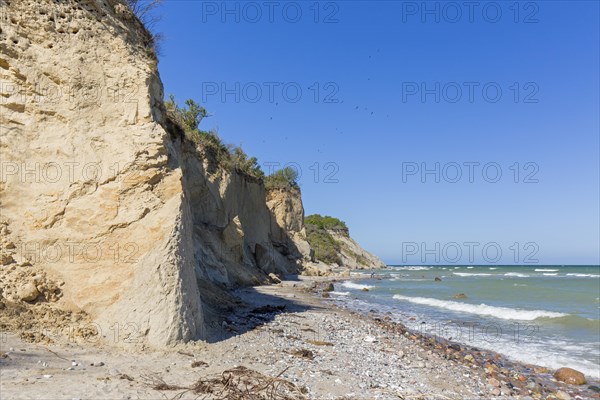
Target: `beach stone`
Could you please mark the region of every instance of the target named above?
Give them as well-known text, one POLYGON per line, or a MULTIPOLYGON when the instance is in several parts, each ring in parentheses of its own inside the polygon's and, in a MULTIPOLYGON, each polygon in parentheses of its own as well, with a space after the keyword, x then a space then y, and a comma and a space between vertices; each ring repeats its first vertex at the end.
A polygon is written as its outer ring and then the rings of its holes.
POLYGON ((474 361, 474 357, 470 354, 467 354, 464 358, 465 361, 473 362, 474 361))
POLYGON ((564 382, 570 384, 578 385, 582 385, 586 383, 586 380, 584 374, 576 370, 564 367, 559 369, 554 373, 554 377, 556 380, 564 382))
POLYGON ((454 299, 465 299, 467 296, 463 293, 458 293, 453 296, 454 299))
POLYGON ((555 393, 555 396, 560 400, 571 400, 571 396, 567 393, 563 391, 559 391, 555 393))
POLYGON ((597 393, 600 393, 600 387, 592 385, 588 386, 588 388, 589 389, 597 393))
POLYGON ((14 257, 13 259, 12 255, 4 253, 0 253, 0 265, 6 265, 10 264, 14 262, 14 257))
POLYGON ((436 276, 434 279, 434 281, 438 282, 443 280, 441 278, 436 276))
POLYGON ((448 346, 448 348, 449 348, 456 351, 460 351, 461 350, 461 346, 457 344, 453 343, 448 346))
POLYGON ((281 279, 276 275, 273 273, 269 273, 269 275, 268 275, 272 282, 274 282, 276 284, 281 283, 281 279))
POLYGON ((368 292, 370 290, 367 288, 362 288, 361 290, 364 292, 368 292))
POLYGON ((29 283, 26 283, 20 287, 17 293, 18 298, 24 301, 29 302, 35 300, 38 296, 40 294, 35 284, 31 282, 27 282, 29 283))
POLYGON ((501 392, 499 388, 496 388, 492 390, 491 393, 494 396, 500 396, 501 392))
POLYGON ((335 290, 333 283, 329 283, 324 287, 323 292, 331 292, 335 290))
POLYGON ((501 385, 501 384, 497 379, 492 377, 488 379, 488 383, 494 387, 500 387, 501 385))

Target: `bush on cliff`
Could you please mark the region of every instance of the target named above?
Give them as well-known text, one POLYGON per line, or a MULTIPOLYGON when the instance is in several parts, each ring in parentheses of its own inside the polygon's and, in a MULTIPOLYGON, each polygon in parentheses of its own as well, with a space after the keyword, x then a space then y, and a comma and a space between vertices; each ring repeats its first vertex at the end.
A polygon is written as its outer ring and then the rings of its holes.
POLYGON ((313 225, 306 225, 307 240, 314 251, 314 258, 327 264, 336 264, 341 265, 342 261, 339 254, 340 252, 340 245, 333 237, 330 233, 313 225))
POLYGON ((212 158, 216 161, 219 167, 229 171, 235 170, 242 173, 257 179, 263 179, 264 173, 261 169, 256 157, 248 157, 241 147, 226 144, 225 145, 215 130, 207 131, 201 130, 199 126, 203 119, 209 117, 210 115, 205 108, 199 105, 192 99, 187 100, 184 107, 179 107, 172 94, 165 103, 168 117, 183 129, 187 138, 195 143, 212 158))
POLYGON ((333 217, 329 216, 322 216, 318 214, 313 214, 305 217, 305 225, 312 225, 317 227, 320 229, 347 232, 348 228, 345 222, 333 217))
POLYGON ((276 171, 270 175, 265 178, 265 186, 267 190, 276 189, 283 189, 298 188, 297 178, 298 180, 298 171, 291 167, 287 167, 276 171))
POLYGON ((345 222, 330 216, 322 216, 318 214, 314 214, 308 216, 304 219, 308 242, 314 250, 314 255, 317 260, 330 264, 336 263, 341 266, 342 262, 340 257, 341 245, 332 235, 329 231, 334 231, 348 237, 349 231, 345 222))

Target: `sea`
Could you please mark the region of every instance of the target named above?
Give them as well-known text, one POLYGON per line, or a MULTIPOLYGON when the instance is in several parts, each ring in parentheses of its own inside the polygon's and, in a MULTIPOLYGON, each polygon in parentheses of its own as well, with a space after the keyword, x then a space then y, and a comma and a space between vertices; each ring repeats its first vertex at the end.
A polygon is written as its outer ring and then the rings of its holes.
POLYGON ((354 271, 351 276, 356 279, 336 283, 330 298, 341 306, 361 312, 373 311, 383 313, 415 330, 461 343, 495 351, 517 361, 551 368, 572 367, 595 379, 600 379, 600 266, 539 265, 531 266, 392 266, 384 270, 375 270, 375 278, 370 278, 370 271, 354 271))

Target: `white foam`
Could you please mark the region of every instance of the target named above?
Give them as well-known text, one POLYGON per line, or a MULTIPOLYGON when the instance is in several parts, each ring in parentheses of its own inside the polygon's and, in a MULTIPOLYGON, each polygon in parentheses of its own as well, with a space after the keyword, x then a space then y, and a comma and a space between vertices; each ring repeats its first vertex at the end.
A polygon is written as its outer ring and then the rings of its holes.
POLYGON ((582 277, 600 277, 600 275, 596 274, 590 274, 572 273, 568 273, 567 276, 582 277))
POLYGON ((469 267, 466 268, 468 269, 473 269, 474 267, 473 266, 469 266, 469 267))
POLYGON ((535 272, 556 272, 560 270, 557 269, 535 269, 535 272))
POLYGON ((340 296, 347 296, 351 293, 349 292, 343 292, 334 291, 330 292, 330 294, 340 296))
POLYGON ((397 267, 394 269, 401 270, 419 271, 424 270, 430 270, 431 268, 432 267, 424 266, 406 266, 402 267, 397 267))
POLYGON ((414 297, 410 297, 399 295, 393 295, 394 299, 406 301, 413 303, 437 307, 454 311, 480 315, 491 316, 501 319, 514 320, 522 320, 531 321, 541 317, 554 318, 565 317, 567 314, 542 310, 527 310, 515 309, 504 307, 489 306, 484 304, 472 304, 441 300, 432 298, 414 297))
POLYGON ((559 274, 555 273, 543 273, 544 276, 556 276, 559 274))
POLYGON ((495 270, 498 269, 494 267, 490 267, 489 270, 495 270))
POLYGON ((453 275, 462 276, 464 277, 469 276, 491 276, 495 274, 485 273, 467 273, 453 272, 453 275))
POLYGON ((504 276, 515 277, 521 277, 525 278, 530 276, 529 275, 520 273, 512 272, 508 272, 510 273, 505 273, 504 276))
POLYGON ((373 286, 361 284, 359 284, 352 282, 344 282, 340 285, 351 289, 361 290, 364 289, 371 289, 374 287, 373 286))

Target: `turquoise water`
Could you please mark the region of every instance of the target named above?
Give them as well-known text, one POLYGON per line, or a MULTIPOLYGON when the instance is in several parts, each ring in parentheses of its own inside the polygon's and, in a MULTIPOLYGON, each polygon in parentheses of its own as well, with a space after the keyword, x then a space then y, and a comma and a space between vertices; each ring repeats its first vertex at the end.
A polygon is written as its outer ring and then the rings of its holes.
MULTIPOLYGON (((379 279, 358 279, 337 284, 333 299, 355 309, 384 311, 414 329, 499 352, 519 361, 555 368, 569 366, 596 378, 600 378, 600 266, 401 266, 375 272, 379 279), (463 292, 467 298, 459 299, 452 297, 463 292), (435 282, 434 277, 440 277, 442 281, 435 282), (369 288, 369 292, 361 291, 363 287, 369 288)), ((363 271, 355 273, 360 277, 370 276, 363 271)))

